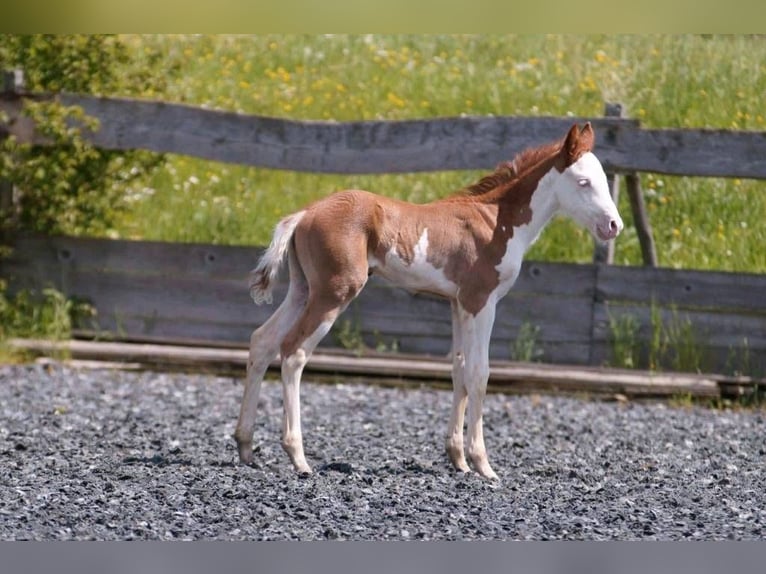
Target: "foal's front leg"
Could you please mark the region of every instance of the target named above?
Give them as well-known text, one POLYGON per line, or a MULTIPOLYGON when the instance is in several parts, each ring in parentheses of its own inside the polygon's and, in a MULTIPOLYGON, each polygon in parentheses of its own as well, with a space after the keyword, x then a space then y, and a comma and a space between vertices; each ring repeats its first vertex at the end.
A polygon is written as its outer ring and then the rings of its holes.
POLYGON ((489 464, 483 434, 482 408, 489 376, 489 343, 495 315, 495 303, 490 300, 475 316, 461 308, 458 309, 465 360, 464 383, 468 398, 467 427, 467 448, 468 456, 475 470, 484 477, 491 479, 499 478, 489 464))
POLYGON ((465 354, 463 349, 462 326, 459 316, 458 302, 452 301, 452 329, 453 333, 452 346, 452 372, 453 394, 452 405, 445 445, 448 456, 454 467, 458 470, 464 472, 470 472, 465 456, 463 435, 464 417, 467 400, 467 393, 465 385, 465 354))

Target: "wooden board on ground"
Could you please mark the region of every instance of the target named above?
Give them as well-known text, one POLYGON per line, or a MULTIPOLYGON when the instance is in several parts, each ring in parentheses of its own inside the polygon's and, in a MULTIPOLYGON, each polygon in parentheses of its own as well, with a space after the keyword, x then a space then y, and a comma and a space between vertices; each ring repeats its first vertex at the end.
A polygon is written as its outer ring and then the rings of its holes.
MULTIPOLYGON (((492 362, 489 390, 499 392, 525 393, 536 392, 563 393, 582 393, 600 397, 655 398, 664 397, 729 398, 758 391, 758 381, 742 377, 738 378, 677 373, 655 373, 590 367, 560 366, 526 363, 492 362)), ((244 376, 247 350, 146 344, 133 344, 72 340, 68 341, 13 340, 10 345, 18 350, 40 355, 67 357, 75 360, 102 361, 111 366, 125 364, 131 367, 165 368, 244 376)), ((306 368, 307 373, 345 377, 363 376, 370 380, 396 380, 446 386, 450 383, 451 363, 446 359, 417 356, 374 354, 360 357, 339 352, 329 353, 314 353, 306 368)), ((279 366, 276 360, 271 367, 279 366)))

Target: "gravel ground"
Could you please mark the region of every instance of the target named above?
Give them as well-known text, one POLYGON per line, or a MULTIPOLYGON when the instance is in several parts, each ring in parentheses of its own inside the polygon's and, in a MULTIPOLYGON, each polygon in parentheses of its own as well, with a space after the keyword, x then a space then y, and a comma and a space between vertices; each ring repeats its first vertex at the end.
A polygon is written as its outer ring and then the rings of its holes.
POLYGON ((752 410, 726 411, 648 403, 607 403, 560 397, 488 395, 485 405, 485 434, 491 462, 501 478, 499 485, 451 470, 442 449, 450 400, 449 392, 424 389, 391 389, 362 385, 302 385, 305 452, 316 473, 307 478, 297 477, 280 447, 281 387, 272 381, 264 384, 255 442, 260 446, 254 467, 239 467, 232 438, 242 388, 241 380, 198 375, 75 369, 57 365, 0 366, 0 539, 258 539, 763 539, 766 535, 766 480, 764 476, 766 413, 752 410))

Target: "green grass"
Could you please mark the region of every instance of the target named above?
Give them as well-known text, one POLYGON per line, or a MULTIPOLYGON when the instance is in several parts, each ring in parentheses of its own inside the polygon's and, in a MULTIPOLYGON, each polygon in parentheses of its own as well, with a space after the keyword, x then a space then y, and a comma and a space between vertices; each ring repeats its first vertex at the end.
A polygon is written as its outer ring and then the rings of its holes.
MULTIPOLYGON (((766 43, 762 38, 738 36, 425 36, 162 36, 126 36, 139 67, 154 52, 161 53, 167 88, 161 93, 145 93, 146 97, 278 117, 345 120, 418 118, 462 115, 551 115, 600 116, 606 100, 623 102, 629 114, 650 127, 706 127, 766 130, 762 97, 766 90, 766 43)), ((477 179, 479 172, 449 172, 379 176, 342 176, 293 173, 211 163, 184 157, 171 157, 166 167, 130 191, 131 207, 108 235, 118 237, 228 244, 266 244, 278 218, 340 188, 357 187, 417 202, 433 201, 477 179)), ((766 272, 766 227, 761 222, 766 209, 766 183, 757 181, 667 177, 641 174, 661 266, 766 272)), ((556 220, 532 249, 531 259, 584 262, 591 259, 593 245, 587 233, 568 221, 556 220)), ((617 242, 616 263, 640 264, 640 249, 624 193, 619 205, 628 226, 617 242)))
MULTIPOLYGON (((38 291, 21 290, 10 297, 6 291, 6 284, 0 280, 0 364, 14 363, 28 359, 28 354, 13 348, 8 344, 9 339, 17 338, 63 340, 70 337, 73 323, 78 320, 86 320, 94 316, 95 311, 87 304, 69 299, 53 288, 44 288, 38 291)), ((67 353, 61 355, 54 353, 56 357, 63 358, 67 353)))
POLYGON ((510 348, 510 356, 513 361, 531 362, 539 359, 543 351, 538 345, 538 339, 540 330, 539 327, 529 322, 525 321, 520 326, 519 331, 510 348))
MULTIPOLYGON (((682 372, 709 372, 709 360, 705 353, 707 334, 692 323, 688 315, 671 306, 663 310, 653 301, 650 308, 650 320, 648 337, 644 339, 640 336, 641 324, 637 316, 627 313, 609 313, 609 339, 611 350, 610 366, 622 368, 642 368, 657 372, 667 370, 682 372)), ((732 350, 728 358, 727 371, 751 376, 747 343, 744 347, 732 350)))
POLYGON ((638 339, 638 333, 640 326, 638 320, 635 316, 628 314, 623 314, 615 316, 609 316, 610 341, 612 356, 609 364, 614 367, 625 368, 629 369, 634 368, 639 368, 640 364, 640 343, 638 339))

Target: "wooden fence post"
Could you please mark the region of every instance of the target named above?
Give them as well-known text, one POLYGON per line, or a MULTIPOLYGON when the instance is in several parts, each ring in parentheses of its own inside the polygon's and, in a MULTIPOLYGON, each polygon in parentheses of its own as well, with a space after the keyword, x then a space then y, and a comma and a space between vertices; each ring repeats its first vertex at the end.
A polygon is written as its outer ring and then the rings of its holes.
POLYGON ((657 267, 658 263, 655 245, 651 227, 645 205, 640 183, 640 177, 635 173, 631 173, 625 175, 626 188, 630 201, 633 218, 641 248, 643 261, 644 265, 653 267, 657 267))
MULTIPOLYGON (((640 178, 636 172, 625 173, 626 190, 628 194, 634 223, 641 248, 643 263, 647 266, 657 267, 658 263, 655 244, 640 184, 640 178)), ((603 243, 594 241, 594 250, 593 263, 601 263, 612 264, 614 259, 615 242, 603 243)), ((608 117, 625 117, 625 111, 621 103, 606 103, 604 115, 608 117)), ((616 173, 607 172, 607 178, 613 200, 617 203, 619 199, 619 181, 616 173)))
MULTIPOLYGON (((14 193, 13 182, 5 179, 0 179, 0 240, 5 244, 10 237, 14 218, 14 193)), ((24 80, 22 70, 12 70, 8 71, 3 71, 0 86, 0 98, 11 97, 23 88, 24 80)), ((0 142, 8 136, 0 123, 0 142)))
MULTIPOLYGON (((602 242, 594 239, 594 246, 593 263, 601 263, 612 264, 614 259, 615 242, 611 241, 607 243, 602 242)), ((608 183, 613 201, 617 204, 619 199, 619 182, 617 173, 609 171, 606 173, 608 183)), ((622 103, 606 103, 604 115, 607 117, 623 117, 624 115, 622 103)))

